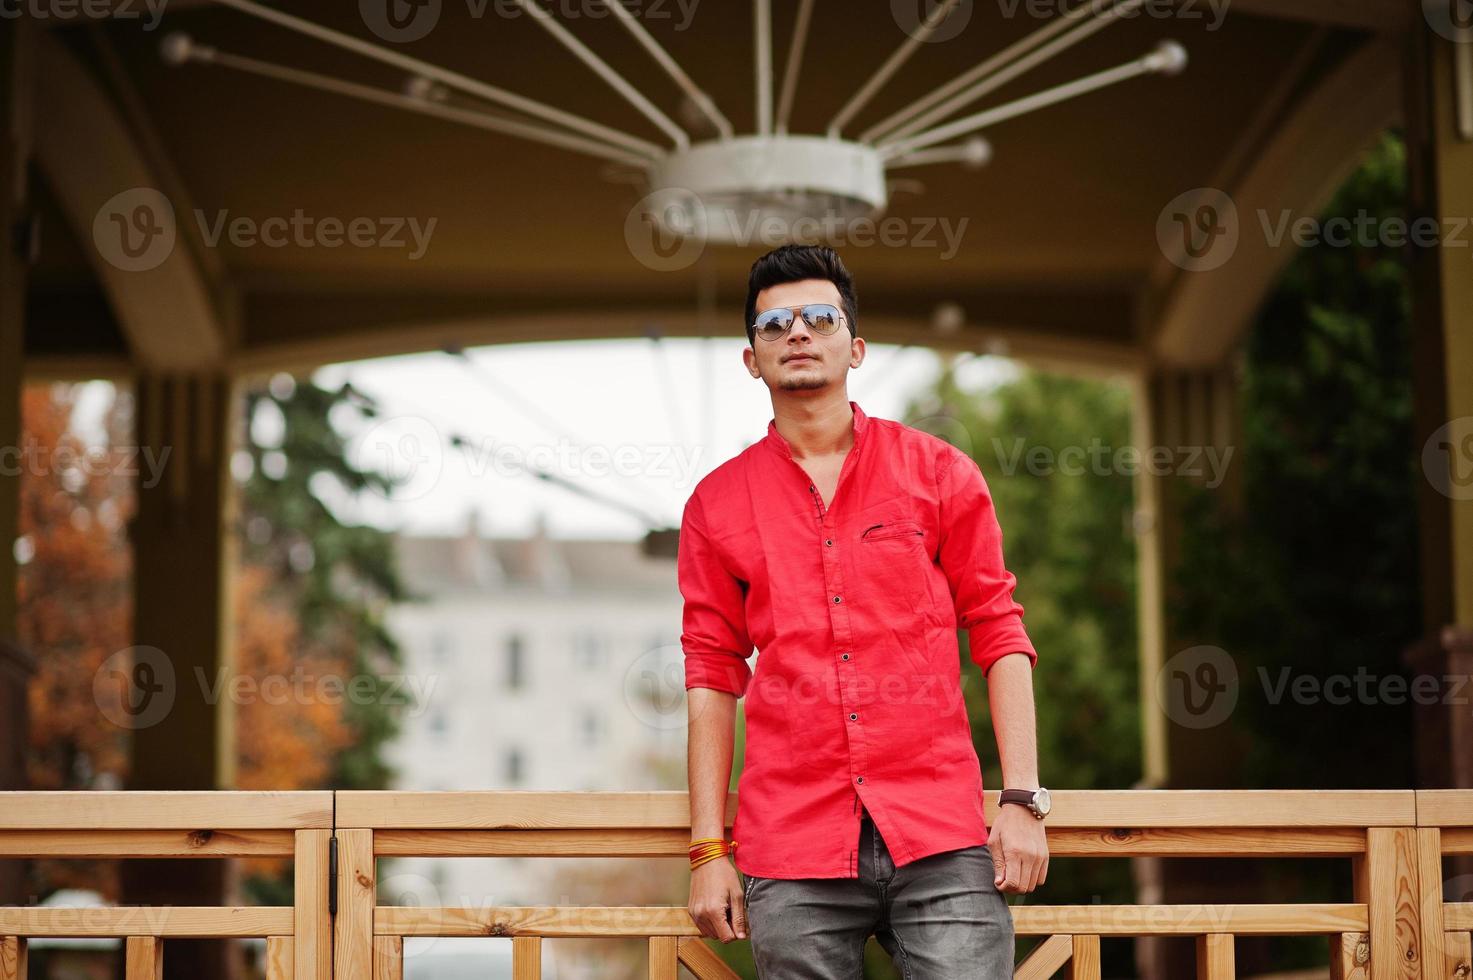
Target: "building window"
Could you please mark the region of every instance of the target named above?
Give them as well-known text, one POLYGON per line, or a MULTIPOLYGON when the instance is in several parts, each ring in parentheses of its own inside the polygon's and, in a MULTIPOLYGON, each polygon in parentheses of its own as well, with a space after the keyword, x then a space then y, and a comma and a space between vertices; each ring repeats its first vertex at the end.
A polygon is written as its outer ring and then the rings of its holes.
POLYGON ((510 785, 520 785, 524 778, 524 758, 522 752, 519 748, 513 747, 508 750, 505 756, 505 782, 510 785))
POLYGON ((434 662, 439 665, 449 664, 454 652, 454 643, 452 637, 447 632, 436 632, 432 638, 431 652, 434 662))
POLYGON ((524 641, 520 633, 514 633, 508 636, 506 645, 507 659, 507 665, 506 686, 512 690, 521 690, 525 684, 524 641))
POLYGON ((603 713, 598 709, 585 707, 580 713, 580 732, 583 744, 587 746, 597 745, 602 737, 606 734, 603 713))
POLYGON ((438 742, 447 740, 449 730, 448 719, 444 710, 436 707, 429 716, 428 727, 431 734, 438 742))
POLYGON ((603 638, 599 633, 588 631, 575 634, 574 639, 574 659, 575 667, 584 670, 594 670, 603 667, 605 648, 603 638))

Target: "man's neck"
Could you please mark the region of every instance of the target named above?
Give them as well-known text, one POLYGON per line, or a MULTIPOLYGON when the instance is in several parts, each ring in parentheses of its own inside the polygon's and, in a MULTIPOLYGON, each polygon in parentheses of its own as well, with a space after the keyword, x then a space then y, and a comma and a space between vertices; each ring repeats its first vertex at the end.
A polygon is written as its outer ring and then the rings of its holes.
POLYGON ((780 403, 774 402, 774 422, 779 433, 788 443, 794 459, 831 456, 845 452, 853 445, 853 414, 846 391, 830 399, 780 403))

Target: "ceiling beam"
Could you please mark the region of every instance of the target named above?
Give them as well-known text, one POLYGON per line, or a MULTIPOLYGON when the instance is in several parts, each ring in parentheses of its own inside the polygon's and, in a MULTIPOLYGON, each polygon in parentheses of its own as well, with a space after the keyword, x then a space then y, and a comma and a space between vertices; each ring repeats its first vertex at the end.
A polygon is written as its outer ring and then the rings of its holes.
POLYGON ((1359 163, 1359 153, 1400 115, 1400 46, 1388 40, 1373 40, 1356 50, 1306 95, 1260 149, 1236 186, 1224 187, 1236 209, 1237 243, 1229 259, 1215 268, 1195 271, 1177 269, 1161 291, 1142 307, 1159 311, 1145 329, 1153 362, 1177 368, 1205 368, 1217 365, 1241 342, 1266 295, 1298 250, 1288 233, 1276 244, 1262 226, 1277 229, 1284 214, 1293 219, 1316 216, 1359 163))
MULTIPOLYGON (((35 158, 77 240, 82 243, 92 268, 140 366, 157 370, 189 370, 223 365, 228 346, 224 324, 209 286, 210 277, 195 257, 185 220, 174 221, 174 209, 158 206, 171 201, 168 176, 152 166, 122 113, 70 51, 53 36, 37 37, 39 73, 47 82, 39 88, 35 158)), ((171 202, 181 216, 189 213, 184 203, 171 202)))
MULTIPOLYGON (((1412 29, 1420 19, 1418 3, 1407 0, 1210 0, 1213 6, 1227 7, 1229 16, 1240 14, 1300 21, 1338 27, 1351 28, 1380 33, 1401 33, 1412 29)), ((1175 0, 1184 9, 1207 8, 1209 0, 1175 0)))

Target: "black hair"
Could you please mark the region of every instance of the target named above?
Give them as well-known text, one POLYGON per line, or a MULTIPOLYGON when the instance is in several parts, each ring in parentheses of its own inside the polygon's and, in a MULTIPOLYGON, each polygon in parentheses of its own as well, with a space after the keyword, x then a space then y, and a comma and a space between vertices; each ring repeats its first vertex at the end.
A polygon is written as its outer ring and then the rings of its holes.
POLYGON ((758 294, 767 288, 785 283, 814 279, 824 279, 832 282, 840 294, 842 310, 852 337, 857 337, 857 300, 851 275, 835 251, 830 247, 818 245, 787 244, 779 247, 758 258, 751 267, 745 310, 745 327, 750 344, 755 344, 755 335, 752 326, 757 314, 756 305, 758 294))

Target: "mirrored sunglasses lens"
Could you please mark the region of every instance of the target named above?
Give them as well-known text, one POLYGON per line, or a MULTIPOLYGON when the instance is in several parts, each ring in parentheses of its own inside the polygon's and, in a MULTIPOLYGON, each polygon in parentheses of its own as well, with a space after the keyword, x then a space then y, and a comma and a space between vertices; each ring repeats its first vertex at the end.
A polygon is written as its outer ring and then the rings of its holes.
POLYGON ((804 307, 803 312, 804 318, 810 327, 823 334, 831 334, 838 328, 839 311, 831 305, 821 304, 804 307))
POLYGON ((782 335, 790 326, 792 319, 791 311, 785 310, 774 310, 760 316, 757 321, 756 332, 765 339, 774 339, 782 335))

